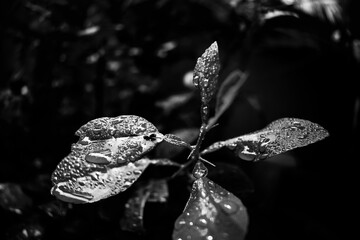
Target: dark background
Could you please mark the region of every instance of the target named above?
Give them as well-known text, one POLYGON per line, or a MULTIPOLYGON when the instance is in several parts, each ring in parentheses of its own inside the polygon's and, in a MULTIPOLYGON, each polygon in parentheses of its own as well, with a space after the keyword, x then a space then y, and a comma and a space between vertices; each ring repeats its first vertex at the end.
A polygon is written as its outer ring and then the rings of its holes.
MULTIPOLYGON (((360 159, 355 151, 359 146, 359 91, 355 84, 359 81, 359 1, 342 1, 343 21, 334 23, 289 7, 285 7, 278 1, 261 1, 265 7, 295 12, 299 17, 286 16, 260 21, 262 11, 256 1, 239 1, 238 7, 231 7, 227 1, 191 0, 78 0, 74 1, 60 0, 7 0, 1 2, 0 73, 0 162, 0 239, 170 239, 174 221, 183 209, 189 195, 188 184, 181 178, 169 182, 170 196, 167 204, 150 204, 145 208, 144 223, 148 233, 143 236, 121 230, 119 222, 123 214, 123 207, 132 190, 94 204, 70 206, 55 199, 50 194, 52 172, 61 159, 69 153, 71 144, 78 139, 73 134, 84 123, 98 117, 131 114, 142 116, 156 125, 162 133, 200 127, 199 96, 191 85, 184 83, 184 76, 195 67, 196 60, 213 41, 218 41, 221 63, 220 82, 236 69, 249 72, 249 77, 230 108, 219 120, 220 125, 209 133, 204 145, 261 129, 272 121, 282 117, 297 117, 318 123, 330 132, 330 137, 320 142, 260 163, 247 163, 235 158, 231 152, 223 150, 206 157, 218 166, 209 168, 209 177, 242 199, 250 214, 250 225, 247 239, 345 239, 354 229, 356 184, 358 180, 355 163, 360 159)), ((172 170, 155 168, 146 173, 143 179, 170 175, 172 170)), ((183 162, 188 152, 176 156, 174 160, 183 162)), ((160 149, 153 156, 162 157, 168 153, 160 149)))

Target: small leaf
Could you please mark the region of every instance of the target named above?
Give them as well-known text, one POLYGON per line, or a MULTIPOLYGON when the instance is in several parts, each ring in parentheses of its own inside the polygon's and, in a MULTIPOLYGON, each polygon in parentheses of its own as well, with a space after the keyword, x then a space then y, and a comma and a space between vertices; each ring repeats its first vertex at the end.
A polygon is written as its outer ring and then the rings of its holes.
POLYGON ((248 75, 244 73, 239 70, 236 70, 229 74, 229 75, 224 81, 221 85, 217 94, 215 112, 215 116, 210 119, 208 125, 211 126, 215 124, 220 117, 230 106, 234 100, 240 88, 245 82, 247 79, 248 75))
POLYGON ((282 118, 271 123, 265 128, 259 131, 224 141, 216 142, 204 150, 201 154, 206 154, 220 149, 226 147, 234 151, 241 159, 249 161, 256 161, 268 158, 285 152, 293 149, 311 144, 326 138, 329 134, 324 128, 317 124, 309 121, 295 118, 282 118))
POLYGON ((165 156, 169 158, 172 158, 176 156, 182 152, 186 149, 190 149, 191 147, 190 143, 194 142, 197 138, 199 134, 199 129, 197 128, 185 128, 183 129, 179 129, 175 131, 171 134, 167 134, 164 136, 164 140, 156 149, 157 156, 165 156))
POLYGON ((201 57, 199 57, 195 66, 194 71, 193 82, 194 86, 200 90, 201 98, 203 104, 208 104, 209 102, 215 94, 217 86, 218 76, 219 71, 220 67, 218 47, 215 41, 209 48, 205 50, 201 57))
POLYGON ((208 179, 204 177, 196 180, 193 185, 191 195, 183 212, 176 221, 172 239, 175 240, 184 239, 200 240, 204 239, 209 240, 213 239, 232 240, 240 240, 244 239, 247 230, 248 222, 248 217, 246 209, 241 200, 231 193, 208 179))
POLYGON ((142 233, 145 231, 143 223, 144 215, 144 209, 147 202, 166 202, 169 194, 168 189, 167 182, 164 180, 152 180, 143 185, 141 185, 134 193, 130 198, 125 205, 125 211, 123 216, 120 221, 121 229, 127 231, 142 233))
POLYGON ((164 141, 165 141, 171 144, 178 146, 189 148, 191 148, 191 145, 183 140, 179 137, 175 135, 171 134, 166 134, 164 137, 164 141))

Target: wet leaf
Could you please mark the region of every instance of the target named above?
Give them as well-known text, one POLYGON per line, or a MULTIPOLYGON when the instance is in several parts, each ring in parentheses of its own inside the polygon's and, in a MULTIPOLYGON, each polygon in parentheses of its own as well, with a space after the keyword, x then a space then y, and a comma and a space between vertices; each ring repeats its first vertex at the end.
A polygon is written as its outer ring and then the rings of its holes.
POLYGON ((110 168, 106 166, 87 165, 87 167, 82 168, 89 171, 88 172, 82 171, 83 172, 73 170, 65 172, 60 180, 53 174, 52 180, 54 185, 50 192, 59 199, 63 201, 74 203, 88 203, 95 202, 108 197, 115 195, 128 189, 139 177, 152 161, 148 159, 144 158, 137 161, 128 163, 121 166, 115 166, 110 168))
POLYGON ((165 141, 171 144, 178 146, 189 148, 191 148, 191 145, 183 140, 179 137, 175 135, 171 134, 166 134, 164 137, 164 141, 165 141))
POLYGON ((215 94, 217 89, 218 75, 220 67, 219 55, 217 43, 215 42, 207 49, 206 49, 202 56, 198 58, 194 69, 193 82, 195 87, 200 90, 201 102, 202 102, 201 107, 201 117, 203 123, 207 123, 209 115, 209 108, 208 104, 215 94))
POLYGON ((134 193, 125 205, 125 211, 123 216, 120 221, 121 229, 127 231, 142 233, 145 231, 143 222, 144 216, 144 209, 147 202, 166 202, 168 197, 168 188, 166 180, 153 180, 148 182, 144 185, 141 185, 134 193))
POLYGON ((248 222, 248 217, 246 209, 241 200, 234 195, 205 177, 203 177, 196 180, 193 185, 191 195, 183 212, 176 221, 172 239, 175 240, 184 240, 188 239, 197 240, 203 239, 208 240, 222 239, 223 240, 240 240, 244 239, 247 230, 248 222))
POLYGON ((51 193, 62 200, 77 203, 81 203, 94 202, 126 190, 138 177, 145 168, 150 164, 150 160, 141 158, 163 140, 164 136, 158 132, 154 125, 143 118, 131 115, 126 115, 113 118, 103 118, 95 119, 82 126, 76 133, 80 138, 78 142, 72 145, 70 154, 63 159, 58 165, 52 175, 52 181, 54 185, 51 193))
POLYGON ((164 141, 160 144, 159 145, 156 150, 158 156, 165 156, 169 158, 172 158, 176 156, 182 152, 187 148, 188 150, 191 146, 190 143, 194 142, 197 138, 199 134, 199 129, 197 128, 185 128, 183 129, 179 129, 175 131, 170 134, 166 134, 164 137, 164 141))
POLYGON ((240 71, 240 70, 236 70, 229 74, 229 75, 224 81, 221 85, 217 94, 215 112, 215 116, 210 119, 208 125, 211 126, 215 124, 219 118, 230 106, 234 100, 240 88, 245 82, 247 79, 247 74, 240 71))
POLYGON ((1 183, 0 186, 0 206, 5 209, 9 211, 13 212, 17 214, 22 214, 24 210, 25 210, 32 205, 32 200, 25 194, 20 186, 20 185, 12 183, 1 183))
POLYGON ((316 142, 325 138, 330 135, 324 128, 317 124, 309 121, 295 118, 282 118, 271 123, 265 128, 259 131, 238 137, 214 143, 203 151, 202 154, 209 153, 220 149, 224 147, 234 150, 237 156, 244 160, 251 161, 256 161, 268 158, 296 148, 305 146, 316 142))
POLYGON ((212 98, 215 94, 217 86, 218 76, 219 71, 220 67, 218 47, 215 41, 210 47, 206 49, 202 56, 198 58, 194 70, 193 83, 195 87, 199 89, 201 94, 202 102, 207 104, 212 98))
POLYGON ((112 117, 105 117, 92 120, 87 123, 79 128, 75 133, 78 136, 82 139, 86 137, 91 140, 97 140, 108 139, 112 137, 116 138, 134 136, 149 135, 152 133, 157 133, 158 131, 156 127, 151 123, 145 119, 141 117, 133 115, 121 115, 121 116, 110 118, 112 117))
POLYGON ((304 12, 310 15, 320 18, 320 19, 330 21, 328 22, 334 23, 342 21, 342 10, 340 5, 338 1, 336 0, 300 0, 302 1, 296 0, 282 0, 282 2, 286 5, 290 5, 296 9, 304 12))

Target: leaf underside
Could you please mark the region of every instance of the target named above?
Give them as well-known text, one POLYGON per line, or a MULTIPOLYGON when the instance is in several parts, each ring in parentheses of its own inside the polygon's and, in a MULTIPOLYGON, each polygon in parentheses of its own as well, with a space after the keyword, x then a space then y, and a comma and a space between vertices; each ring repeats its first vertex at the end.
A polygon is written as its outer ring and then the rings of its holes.
POLYGON ((234 151, 237 156, 244 160, 255 161, 266 159, 293 149, 311 144, 326 138, 330 134, 324 128, 317 124, 309 121, 295 118, 282 118, 271 123, 266 127, 259 131, 223 141, 217 142, 211 145, 200 154, 206 154, 220 149, 226 147, 234 151))

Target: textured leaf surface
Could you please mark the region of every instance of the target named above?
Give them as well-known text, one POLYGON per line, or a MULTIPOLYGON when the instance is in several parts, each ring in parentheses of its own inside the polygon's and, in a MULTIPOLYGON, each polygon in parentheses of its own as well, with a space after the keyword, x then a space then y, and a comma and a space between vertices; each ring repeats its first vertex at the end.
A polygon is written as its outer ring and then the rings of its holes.
POLYGON ((67 179, 60 181, 53 174, 52 180, 54 185, 50 192, 59 199, 67 202, 76 203, 88 203, 95 202, 108 197, 115 195, 128 189, 139 177, 151 162, 149 159, 144 158, 118 167, 108 168, 106 166, 86 165, 90 168, 90 172, 82 172, 78 171, 76 177, 72 175, 68 176, 69 172, 64 174, 67 179))
POLYGON ((143 118, 131 115, 112 118, 101 118, 90 121, 79 129, 76 133, 80 138, 78 142, 72 145, 70 154, 63 159, 58 165, 52 175, 52 181, 54 186, 52 189, 52 194, 64 201, 79 203, 94 202, 113 195, 125 190, 137 179, 140 174, 149 164, 150 160, 141 158, 163 140, 164 136, 149 122, 143 118))
POLYGON ((92 120, 82 126, 77 130, 75 134, 81 138, 87 137, 91 140, 96 140, 107 139, 113 137, 117 138, 120 137, 136 136, 143 135, 147 135, 158 132, 157 128, 151 123, 145 119, 141 117, 133 115, 121 115, 121 116, 110 118, 112 117, 105 117, 92 120))
POLYGON ((171 134, 166 134, 164 137, 164 141, 165 141, 174 145, 179 146, 185 147, 187 148, 191 148, 191 145, 183 140, 179 137, 175 135, 171 134))
POLYGON ((210 146, 201 153, 204 154, 218 150, 221 148, 226 147, 234 151, 242 159, 250 161, 256 161, 274 156, 296 148, 305 146, 321 140, 327 137, 329 134, 324 128, 317 124, 309 121, 295 118, 282 118, 271 123, 265 128, 259 131, 224 141, 217 142, 210 146))
POLYGON ((176 221, 173 236, 173 240, 184 240, 188 239, 197 240, 213 240, 217 239, 226 240, 243 240, 246 233, 248 224, 248 217, 246 209, 240 199, 239 199, 231 193, 226 190, 205 177, 203 177, 198 179, 194 182, 190 198, 183 212, 176 221))
POLYGON ((206 104, 210 101, 215 94, 217 86, 218 75, 220 67, 218 47, 215 41, 198 59, 194 69, 194 73, 193 82, 194 86, 200 90, 201 98, 202 102, 206 104))

